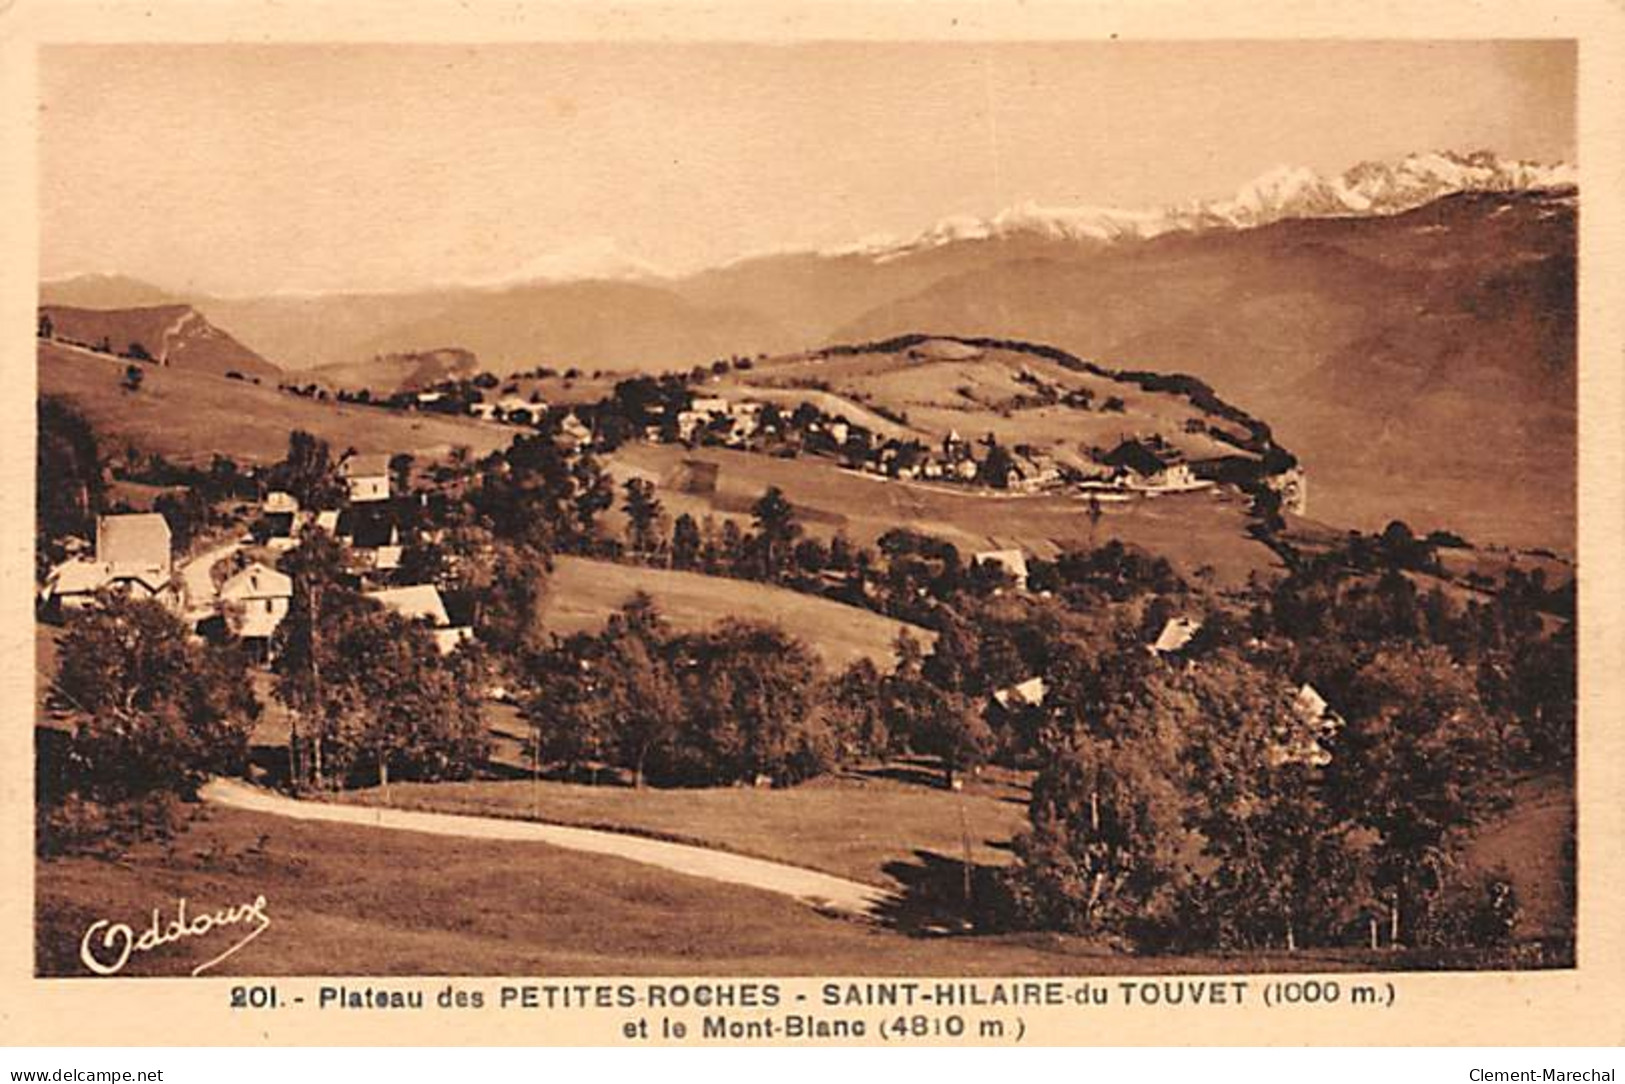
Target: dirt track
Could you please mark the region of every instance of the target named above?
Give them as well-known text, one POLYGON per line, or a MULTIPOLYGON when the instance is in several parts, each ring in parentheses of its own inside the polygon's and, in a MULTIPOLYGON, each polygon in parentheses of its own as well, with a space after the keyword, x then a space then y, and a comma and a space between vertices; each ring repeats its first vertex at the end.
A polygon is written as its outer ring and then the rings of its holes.
POLYGON ((310 821, 326 821, 465 838, 539 842, 572 850, 608 855, 693 876, 789 896, 813 907, 871 919, 891 897, 883 889, 808 869, 697 846, 654 840, 625 834, 510 819, 398 810, 379 807, 300 801, 235 781, 217 780, 204 787, 202 797, 209 802, 238 809, 310 821))

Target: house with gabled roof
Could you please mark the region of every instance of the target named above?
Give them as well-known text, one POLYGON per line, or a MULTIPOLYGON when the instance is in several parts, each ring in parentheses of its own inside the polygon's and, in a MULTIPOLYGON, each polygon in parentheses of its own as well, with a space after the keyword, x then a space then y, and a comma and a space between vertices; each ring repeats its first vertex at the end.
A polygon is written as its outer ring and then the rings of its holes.
POLYGON ((245 640, 269 640, 288 612, 293 592, 293 583, 289 576, 261 562, 252 562, 227 578, 219 588, 217 604, 228 629, 235 635, 245 640))
POLYGON ((390 482, 389 455, 381 454, 351 455, 340 464, 339 473, 346 483, 348 500, 353 504, 387 501, 391 494, 390 482))
POLYGON ((1176 655, 1186 647, 1204 625, 1200 618, 1174 617, 1166 621, 1157 638, 1146 649, 1154 655, 1166 657, 1176 655))
POLYGON ((384 588, 366 592, 365 596, 378 602, 409 620, 428 624, 437 648, 444 654, 450 654, 458 645, 473 640, 473 630, 466 626, 453 626, 443 598, 433 585, 424 584, 401 587, 384 588))
POLYGON ((179 602, 171 587, 172 574, 171 531, 163 516, 154 512, 99 515, 97 521, 94 559, 74 558, 55 568, 47 579, 44 592, 46 602, 67 611, 82 608, 92 601, 96 593, 106 588, 122 588, 135 598, 157 599, 169 606, 179 602))

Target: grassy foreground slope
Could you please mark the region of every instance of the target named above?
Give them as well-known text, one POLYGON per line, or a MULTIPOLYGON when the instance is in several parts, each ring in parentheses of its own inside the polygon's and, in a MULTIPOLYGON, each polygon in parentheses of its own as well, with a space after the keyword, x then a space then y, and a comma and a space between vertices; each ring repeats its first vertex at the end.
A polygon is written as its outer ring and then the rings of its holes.
POLYGON ((508 445, 512 429, 470 419, 424 414, 405 415, 378 409, 301 398, 270 387, 208 374, 147 365, 138 391, 129 392, 121 384, 128 361, 53 343, 40 343, 38 354, 39 393, 65 398, 86 415, 98 432, 179 461, 207 463, 216 452, 244 462, 274 462, 286 454, 289 431, 301 428, 325 440, 338 451, 350 447, 364 453, 409 452, 421 458, 441 457, 456 445, 467 445, 478 455, 508 445))
MULTIPOLYGON (((1008 842, 1026 826, 1026 790, 1011 773, 989 772, 987 779, 970 779, 963 793, 866 776, 825 777, 793 788, 758 790, 750 788, 656 789, 515 780, 394 785, 389 800, 394 807, 468 814, 541 819, 547 822, 625 831, 699 843, 738 853, 799 865, 855 880, 895 888, 901 868, 918 862, 920 852, 961 860, 968 840, 972 863, 1003 866, 1011 861, 1008 842)), ((345 797, 348 802, 381 803, 382 793, 375 789, 345 797)))
MULTIPOLYGON (((193 914, 264 898, 272 925, 259 938, 209 972, 216 976, 243 975, 888 975, 963 975, 1211 973, 1411 967, 1440 962, 1348 951, 1145 958, 1125 955, 1077 938, 1049 935, 948 938, 914 938, 891 928, 828 918, 785 898, 537 844, 461 840, 355 826, 298 822, 232 810, 211 810, 169 848, 144 844, 117 863, 80 857, 37 864, 36 972, 48 976, 86 976, 77 954, 88 925, 103 918, 143 928, 155 906, 164 912, 184 896, 193 914)), ((133 957, 127 976, 181 976, 237 940, 224 933, 196 938, 133 957)))
POLYGON ((608 617, 638 590, 649 594, 671 626, 679 632, 700 631, 729 617, 777 624, 812 647, 831 669, 842 668, 859 658, 869 658, 884 671, 893 665, 893 646, 900 631, 907 629, 925 645, 933 639, 931 632, 862 609, 767 584, 680 571, 636 567, 573 557, 557 557, 539 619, 546 630, 560 635, 601 629, 608 617))

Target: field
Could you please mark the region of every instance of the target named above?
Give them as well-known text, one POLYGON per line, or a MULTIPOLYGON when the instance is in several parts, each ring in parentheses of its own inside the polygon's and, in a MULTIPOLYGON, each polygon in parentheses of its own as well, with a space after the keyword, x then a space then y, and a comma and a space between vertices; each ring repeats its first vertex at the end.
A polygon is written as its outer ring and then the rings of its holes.
POLYGON ((1009 496, 939 485, 904 483, 844 470, 830 460, 807 457, 791 460, 723 449, 690 450, 674 445, 628 445, 615 453, 609 463, 617 476, 640 476, 657 482, 667 514, 728 515, 745 522, 751 505, 773 484, 781 488, 811 533, 827 535, 843 530, 855 542, 872 545, 879 536, 900 525, 950 541, 964 553, 1019 546, 1046 558, 1067 547, 1101 545, 1114 538, 1166 557, 1187 575, 1211 565, 1218 585, 1244 584, 1250 572, 1276 568, 1275 555, 1247 534, 1247 512, 1241 498, 1215 491, 1104 505, 1099 525, 1091 525, 1085 502, 1073 496, 1009 496), (718 465, 717 489, 709 493, 682 493, 677 486, 689 461, 718 465))
MULTIPOLYGON (((394 785, 390 804, 402 808, 538 819, 554 823, 625 831, 699 844, 810 868, 894 889, 921 865, 923 853, 953 861, 963 859, 967 838, 973 864, 999 867, 1010 862, 1009 842, 1026 824, 1026 789, 1019 774, 989 770, 986 779, 971 779, 962 793, 870 774, 849 773, 786 789, 724 788, 677 790, 520 781, 394 785)), ((345 797, 345 801, 382 802, 380 791, 370 790, 345 797)))
POLYGON ((140 391, 128 392, 120 385, 128 362, 56 344, 40 344, 38 372, 40 394, 64 397, 85 415, 109 445, 115 439, 179 461, 206 463, 217 452, 243 462, 272 463, 286 454, 289 431, 301 428, 327 441, 337 452, 352 447, 361 453, 409 452, 424 460, 445 456, 454 446, 467 445, 477 455, 508 446, 514 431, 503 426, 431 414, 400 414, 379 409, 308 400, 269 387, 207 374, 145 364, 140 391))
POLYGON ((1187 421, 1214 421, 1182 396, 1144 391, 1134 385, 1068 369, 1035 355, 990 348, 972 357, 913 357, 915 351, 828 357, 800 357, 761 363, 751 371, 731 377, 740 393, 769 398, 792 407, 803 397, 831 413, 843 413, 853 422, 872 426, 873 412, 861 406, 864 416, 856 416, 841 404, 870 404, 907 416, 909 429, 888 423, 883 435, 918 436, 932 443, 954 429, 969 440, 991 433, 1007 445, 1029 444, 1050 450, 1060 458, 1077 461, 1079 445, 1111 447, 1128 435, 1160 433, 1195 459, 1236 452, 1205 435, 1185 432, 1187 421), (1114 396, 1124 401, 1124 412, 1106 412, 1063 406, 1015 406, 1016 398, 1035 396, 1035 387, 1017 378, 1023 374, 1063 391, 1089 391, 1098 404, 1114 396), (780 390, 797 381, 827 382, 834 394, 780 390))
POLYGON ((562 635, 601 629, 609 615, 640 589, 650 595, 673 628, 682 632, 706 629, 728 617, 774 623, 810 645, 831 669, 840 669, 860 658, 869 658, 885 671, 893 664, 893 646, 899 632, 907 628, 923 643, 930 644, 932 633, 869 611, 771 585, 686 572, 630 566, 571 557, 557 557, 539 619, 544 630, 562 635))

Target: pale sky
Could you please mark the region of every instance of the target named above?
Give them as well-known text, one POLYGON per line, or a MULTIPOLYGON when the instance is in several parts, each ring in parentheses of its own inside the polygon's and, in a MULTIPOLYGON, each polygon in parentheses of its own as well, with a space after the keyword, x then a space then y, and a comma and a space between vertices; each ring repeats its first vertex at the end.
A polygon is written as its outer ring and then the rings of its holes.
POLYGON ((1095 44, 956 44, 404 46, 56 46, 41 51, 42 275, 117 271, 185 292, 240 294, 288 290, 399 289, 439 282, 503 278, 560 252, 616 246, 634 259, 679 272, 766 250, 839 245, 877 234, 912 236, 948 214, 988 215, 1020 201, 1143 208, 1229 195, 1250 178, 1281 164, 1332 171, 1413 151, 1490 148, 1507 157, 1574 160, 1574 51, 1568 43, 1331 43, 1095 44))

